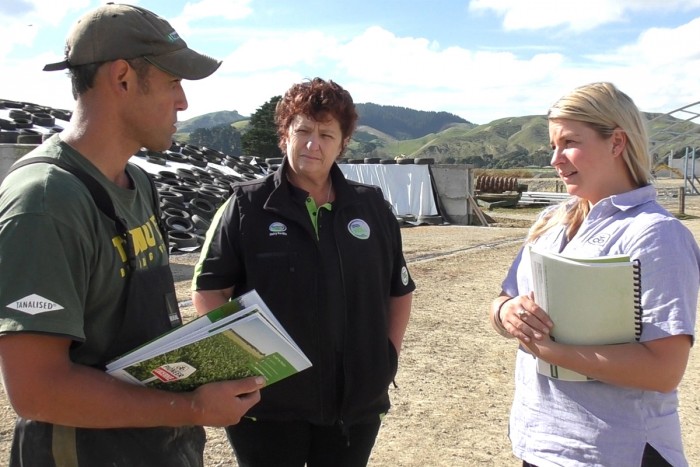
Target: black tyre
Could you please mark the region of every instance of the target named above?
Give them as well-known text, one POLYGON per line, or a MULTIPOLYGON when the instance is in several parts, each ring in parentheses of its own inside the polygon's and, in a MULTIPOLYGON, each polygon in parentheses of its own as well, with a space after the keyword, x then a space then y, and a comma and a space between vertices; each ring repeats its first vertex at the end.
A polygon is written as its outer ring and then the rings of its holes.
POLYGON ((14 130, 16 129, 16 125, 14 121, 2 118, 0 118, 0 129, 5 130, 14 130))
POLYGON ((37 145, 41 144, 42 140, 42 135, 39 133, 20 133, 17 138, 17 144, 26 144, 37 145))
POLYGON ((183 195, 183 199, 186 203, 197 196, 197 192, 194 188, 181 185, 173 186, 170 189, 171 192, 180 193, 183 195))
POLYGON ((166 170, 161 170, 157 174, 161 180, 166 179, 178 180, 177 174, 174 172, 166 170))
POLYGON ((54 116, 56 118, 61 119, 59 120, 69 121, 72 115, 72 112, 64 110, 57 109, 53 109, 49 111, 50 115, 54 116))
POLYGON ((13 144, 17 143, 18 137, 19 137, 19 133, 18 131, 8 130, 7 131, 3 130, 4 131, 0 131, 0 143, 13 144))
POLYGON ((159 192, 160 199, 162 208, 165 209, 169 207, 174 207, 182 209, 186 208, 185 207, 185 202, 182 194, 180 193, 173 192, 169 190, 165 190, 159 192))
POLYGON ((193 217, 196 215, 202 218, 210 220, 212 219, 216 211, 218 204, 213 203, 206 199, 202 198, 195 198, 190 201, 189 205, 189 209, 193 217))
POLYGON ((35 113, 31 115, 31 120, 35 125, 43 127, 53 127, 55 123, 55 118, 49 114, 39 112, 41 113, 35 113))
POLYGON ((203 155, 199 154, 192 154, 188 156, 189 163, 190 163, 194 166, 198 167, 203 168, 207 166, 208 162, 204 157, 203 155))
POLYGON ((164 166, 166 165, 166 161, 163 157, 152 155, 149 154, 146 158, 147 162, 149 162, 155 164, 164 166))
POLYGON ((24 110, 18 109, 12 109, 9 113, 9 117, 14 120, 21 119, 25 120, 29 120, 31 118, 30 113, 24 110))
POLYGON ((189 163, 189 160, 188 156, 186 156, 178 152, 174 152, 169 150, 165 150, 164 153, 166 159, 175 162, 185 163, 189 163))
POLYGON ((29 118, 15 118, 14 121, 15 125, 17 129, 27 129, 32 128, 33 124, 29 118))
POLYGON ((165 223, 169 231, 190 232, 194 230, 194 225, 190 217, 174 216, 167 216, 165 219, 165 223))
POLYGON ((168 217, 174 217, 191 218, 190 213, 186 210, 182 208, 178 208, 173 206, 165 208, 162 211, 165 216, 168 217))
POLYGON ((211 224, 210 218, 201 217, 195 213, 192 217, 192 221, 194 225, 194 233, 206 233, 211 224))
POLYGON ((198 237, 192 232, 186 232, 180 231, 174 230, 176 231, 170 231, 168 232, 171 242, 177 250, 188 250, 190 251, 195 249, 200 246, 200 241, 198 237))

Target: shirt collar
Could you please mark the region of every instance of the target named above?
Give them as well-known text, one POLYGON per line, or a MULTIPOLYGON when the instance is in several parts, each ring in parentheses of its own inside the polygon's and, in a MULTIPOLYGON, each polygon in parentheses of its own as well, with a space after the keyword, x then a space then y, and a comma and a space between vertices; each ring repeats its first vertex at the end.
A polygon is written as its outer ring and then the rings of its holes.
POLYGON ((630 191, 614 195, 603 199, 593 206, 589 214, 589 217, 593 216, 597 217, 602 216, 604 217, 615 211, 626 211, 634 208, 642 204, 656 200, 656 188, 650 184, 630 191))

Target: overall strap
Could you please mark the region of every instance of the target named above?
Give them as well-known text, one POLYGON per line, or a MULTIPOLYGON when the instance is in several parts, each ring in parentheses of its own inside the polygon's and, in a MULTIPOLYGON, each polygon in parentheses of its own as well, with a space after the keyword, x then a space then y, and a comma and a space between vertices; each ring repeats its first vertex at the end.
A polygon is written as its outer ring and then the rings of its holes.
POLYGON ((120 236, 127 236, 127 226, 123 219, 117 216, 111 199, 105 188, 90 175, 83 170, 69 165, 62 161, 51 157, 33 157, 16 162, 9 170, 8 174, 17 169, 24 166, 37 163, 45 163, 55 165, 77 177, 86 186, 99 210, 113 220, 120 236))
MULTIPOLYGON (((37 163, 45 163, 55 165, 77 177, 86 187, 90 193, 97 208, 112 220, 119 235, 129 244, 128 229, 126 223, 121 217, 117 216, 111 198, 105 188, 93 177, 83 170, 79 168, 71 166, 60 160, 52 157, 41 156, 28 158, 17 162, 9 169, 8 174, 17 169, 24 166, 37 163)), ((131 164, 145 173, 151 187, 151 194, 153 209, 161 235, 167 250, 169 243, 169 239, 166 227, 162 218, 156 186, 151 176, 142 168, 135 164, 131 164)))
POLYGON ((156 216, 157 224, 165 244, 167 250, 169 247, 169 237, 167 227, 164 221, 160 206, 160 202, 158 192, 152 176, 147 171, 137 164, 130 164, 140 170, 146 175, 151 187, 151 195, 153 207, 153 211, 156 216))

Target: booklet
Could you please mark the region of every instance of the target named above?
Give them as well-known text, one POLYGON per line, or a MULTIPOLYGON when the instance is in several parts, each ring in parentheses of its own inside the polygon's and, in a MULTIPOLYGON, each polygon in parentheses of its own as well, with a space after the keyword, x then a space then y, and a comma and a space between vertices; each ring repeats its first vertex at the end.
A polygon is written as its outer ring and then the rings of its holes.
POLYGON ((286 332, 255 291, 251 291, 188 323, 172 330, 108 363, 105 370, 113 376, 128 382, 171 391, 187 391, 209 382, 237 379, 257 375, 263 375, 269 385, 310 367, 311 363, 286 332))
MULTIPOLYGON (((555 253, 539 251, 530 246, 530 258, 536 303, 547 312, 554 323, 551 333, 552 340, 567 344, 593 345, 629 343, 639 339, 641 332, 641 318, 640 263, 622 255, 586 258, 566 257, 555 253)), ((538 372, 551 378, 570 381, 588 381, 592 379, 573 371, 553 365, 538 359, 538 372)))

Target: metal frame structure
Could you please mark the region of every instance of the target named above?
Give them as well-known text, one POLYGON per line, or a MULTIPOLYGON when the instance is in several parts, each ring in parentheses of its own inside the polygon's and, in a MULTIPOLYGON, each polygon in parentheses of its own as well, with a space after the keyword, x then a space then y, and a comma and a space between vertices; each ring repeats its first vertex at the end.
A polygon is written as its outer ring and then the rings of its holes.
POLYGON ((676 120, 662 130, 649 134, 650 147, 657 156, 653 162, 655 166, 667 159, 669 168, 673 167, 671 163, 674 155, 674 148, 673 143, 681 138, 690 137, 692 146, 686 146, 685 151, 683 168, 684 186, 684 192, 688 194, 700 195, 700 191, 696 184, 700 185, 700 180, 695 175, 696 147, 700 147, 700 100, 667 113, 655 117, 647 122, 648 127, 655 121, 670 117, 676 120), (694 124, 689 127, 688 123, 694 124))

